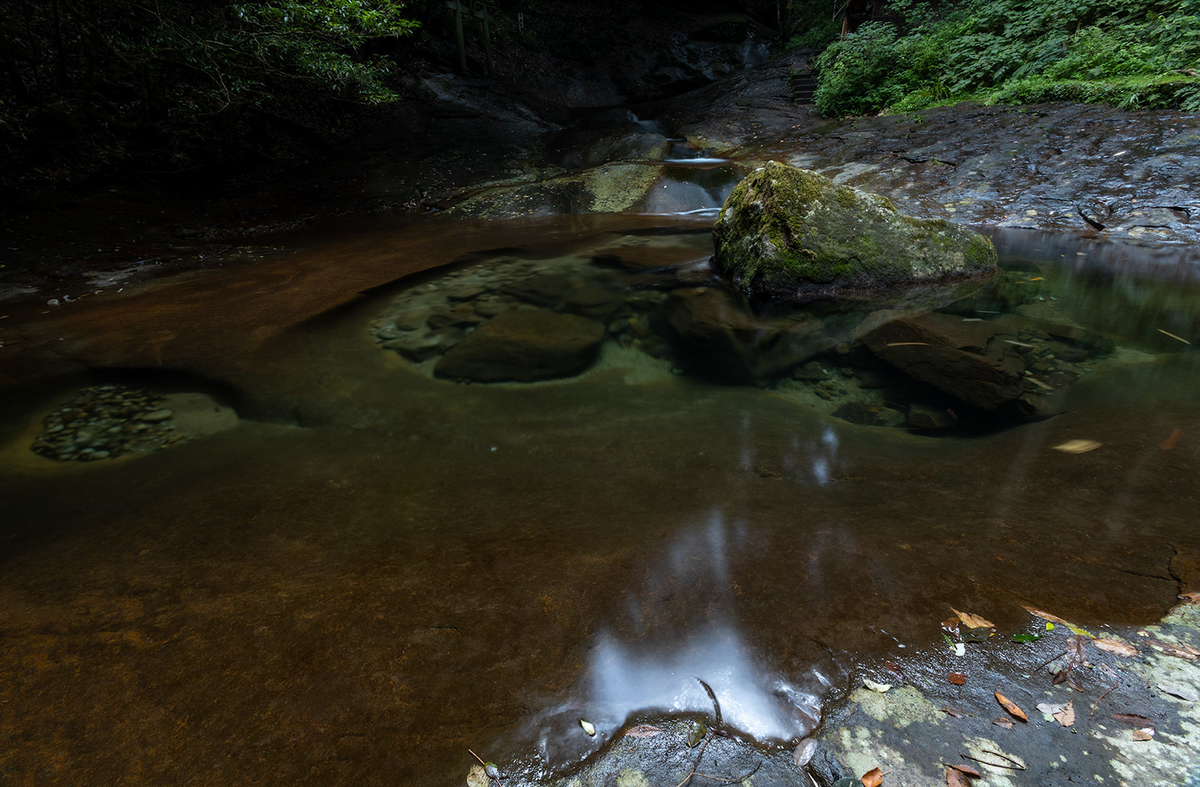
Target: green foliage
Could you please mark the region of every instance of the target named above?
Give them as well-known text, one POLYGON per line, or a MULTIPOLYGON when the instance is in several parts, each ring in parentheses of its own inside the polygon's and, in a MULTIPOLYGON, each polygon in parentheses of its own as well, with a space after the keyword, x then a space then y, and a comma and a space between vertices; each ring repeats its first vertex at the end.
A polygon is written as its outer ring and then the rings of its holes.
POLYGON ((1106 103, 1125 108, 1182 107, 1194 112, 1197 100, 1194 69, 1200 64, 1200 7, 1192 0, 998 0, 974 0, 936 15, 926 4, 905 0, 892 0, 891 5, 908 19, 907 31, 871 22, 828 48, 815 62, 821 80, 814 101, 825 115, 867 114, 886 109, 905 111, 967 99, 996 103, 1065 100, 1106 103))

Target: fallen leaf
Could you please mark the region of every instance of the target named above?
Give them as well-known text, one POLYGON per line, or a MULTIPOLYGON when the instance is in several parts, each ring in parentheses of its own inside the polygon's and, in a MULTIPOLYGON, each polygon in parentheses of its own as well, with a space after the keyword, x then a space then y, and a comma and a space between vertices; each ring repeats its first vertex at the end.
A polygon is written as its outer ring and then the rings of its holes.
POLYGON ((882 684, 865 677, 863 679, 863 683, 867 688, 880 693, 885 693, 893 687, 889 684, 882 684))
POLYGON ((1053 719, 1059 723, 1063 727, 1072 727, 1075 721, 1075 712, 1073 706, 1073 701, 1068 701, 1064 709, 1058 712, 1053 714, 1053 719))
POLYGON ((585 720, 580 719, 580 724, 585 733, 591 736, 595 736, 596 732, 594 725, 585 720))
POLYGON ((466 780, 468 787, 489 787, 489 778, 483 765, 474 764, 470 769, 466 780))
POLYGON ((1141 728, 1146 727, 1152 727, 1156 724, 1152 719, 1136 714, 1116 713, 1118 714, 1111 714, 1111 718, 1119 722, 1132 726, 1141 728))
POLYGON ((1146 728, 1142 729, 1134 730, 1132 737, 1134 741, 1148 741, 1153 739, 1154 735, 1154 729, 1150 728, 1146 728))
POLYGON ((1036 641, 1042 638, 1040 634, 1021 633, 1012 635, 1012 640, 1016 642, 1025 643, 1036 641))
POLYGON ((1007 717, 999 717, 994 719, 992 723, 997 726, 1000 726, 1006 729, 1012 729, 1014 725, 1011 719, 1007 717))
POLYGON ((687 743, 689 748, 693 748, 701 742, 706 736, 708 731, 706 725, 700 722, 694 722, 689 732, 687 743))
POLYGON ((956 764, 947 766, 974 778, 981 778, 981 772, 972 766, 964 764, 956 764))
POLYGON ((1195 702, 1200 701, 1200 692, 1197 692, 1195 688, 1185 684, 1172 682, 1161 682, 1157 684, 1160 690, 1170 695, 1184 700, 1190 702, 1195 702))
POLYGON ((1067 621, 1059 617, 1035 608, 1023 605, 1024 609, 1034 615, 1045 620, 1063 625, 1069 626, 1073 625, 1067 621))
POLYGON ((1028 718, 1024 712, 1014 703, 1003 695, 997 689, 993 692, 999 704, 1011 715, 1023 722, 1028 722, 1028 718))
POLYGON ((793 754, 793 758, 796 766, 802 768, 808 764, 814 756, 817 750, 817 743, 816 739, 810 738, 804 738, 797 746, 793 754))
POLYGON ((1200 604, 1200 591, 1190 591, 1178 595, 1178 598, 1190 603, 1196 604, 1200 604))
POLYGON ((962 632, 962 641, 979 643, 986 642, 994 633, 994 628, 986 627, 977 627, 975 628, 969 628, 962 632))
POLYGON ((966 682, 966 674, 956 672, 955 673, 951 673, 947 676, 947 680, 952 684, 960 686, 966 682))
POLYGON ((860 780, 862 783, 863 787, 880 787, 882 784, 882 772, 880 768, 876 767, 862 776, 860 780))
POLYGON ((1037 709, 1044 714, 1048 716, 1052 716, 1057 713, 1061 712, 1067 707, 1068 703, 1040 703, 1037 705, 1037 709))
POLYGON ((1031 282, 1035 282, 1042 281, 1043 277, 1038 276, 1040 277, 1034 277, 1029 279, 1028 281, 1031 282))
POLYGON ((1132 645, 1116 640, 1106 638, 1093 640, 1092 644, 1101 650, 1126 657, 1130 657, 1138 655, 1139 651, 1132 645))
POLYGON ((489 761, 485 765, 485 774, 491 779, 499 780, 501 778, 499 769, 494 763, 489 761))
POLYGON ((955 718, 962 718, 965 716, 962 712, 950 707, 946 706, 941 708, 942 711, 955 718))
POLYGON ((640 738, 652 737, 663 732, 662 728, 653 725, 643 724, 631 728, 625 732, 625 737, 640 738))
POLYGON ((947 787, 970 787, 970 782, 968 776, 964 773, 952 767, 947 766, 946 781, 947 787))
POLYGON ((1053 447, 1053 449, 1061 452, 1073 454, 1083 454, 1097 449, 1101 447, 1102 443, 1093 440, 1079 439, 1075 439, 1064 442, 1053 447))
POLYGON ((994 628, 995 624, 980 616, 970 613, 963 613, 951 607, 960 621, 970 629, 987 628, 994 628))
POLYGON ((942 621, 941 626, 945 631, 952 633, 957 633, 959 626, 959 621, 957 617, 953 617, 946 620, 942 621))
POLYGON ((1182 429, 1176 427, 1167 438, 1159 445, 1162 450, 1171 450, 1178 444, 1184 433, 1182 429))

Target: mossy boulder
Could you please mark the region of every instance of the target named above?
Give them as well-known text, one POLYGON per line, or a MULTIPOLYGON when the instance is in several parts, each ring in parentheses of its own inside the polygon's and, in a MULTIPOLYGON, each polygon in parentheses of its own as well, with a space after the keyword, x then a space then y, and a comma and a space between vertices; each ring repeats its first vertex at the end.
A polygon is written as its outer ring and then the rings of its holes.
POLYGON ((816 297, 879 292, 916 284, 926 284, 990 275, 996 271, 997 255, 989 239, 944 220, 915 218, 899 213, 889 199, 837 184, 818 174, 771 161, 743 180, 727 198, 713 231, 716 264, 746 296, 756 300, 805 300, 816 297))

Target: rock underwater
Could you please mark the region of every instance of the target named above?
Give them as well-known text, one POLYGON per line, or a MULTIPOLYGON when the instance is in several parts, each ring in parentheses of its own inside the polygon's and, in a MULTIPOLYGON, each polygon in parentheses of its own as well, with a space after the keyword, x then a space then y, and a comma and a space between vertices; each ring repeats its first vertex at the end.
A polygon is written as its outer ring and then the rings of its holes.
POLYGON ((730 194, 713 229, 716 265, 743 294, 755 301, 774 300, 804 301, 816 298, 879 293, 915 285, 935 284, 989 276, 997 270, 997 254, 989 239, 942 219, 919 219, 899 213, 889 199, 837 184, 818 174, 771 161, 744 179, 730 194))

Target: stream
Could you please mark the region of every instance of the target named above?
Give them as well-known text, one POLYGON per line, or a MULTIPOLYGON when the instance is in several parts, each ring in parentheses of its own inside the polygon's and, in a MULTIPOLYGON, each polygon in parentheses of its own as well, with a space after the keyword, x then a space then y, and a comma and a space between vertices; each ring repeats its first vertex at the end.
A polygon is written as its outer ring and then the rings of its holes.
POLYGON ((80 784, 462 784, 475 752, 521 782, 568 773, 629 725, 709 711, 716 696, 728 724, 768 749, 795 746, 847 692, 855 666, 940 643, 939 623, 957 610, 980 612, 1005 631, 1020 630, 1029 604, 1090 626, 1140 625, 1158 619, 1180 590, 1171 557, 1200 545, 1195 526, 1199 371, 1191 344, 1200 324, 1197 277, 1151 249, 1015 229, 993 233, 1004 271, 983 289, 936 305, 937 320, 1006 330, 1028 366, 1027 396, 1053 398, 1054 417, 971 407, 864 350, 855 333, 877 303, 755 314, 730 296, 708 266, 712 218, 741 173, 736 164, 673 144, 661 179, 634 213, 536 217, 502 222, 444 216, 346 218, 291 234, 264 260, 54 307, 15 304, 3 340, 29 374, 0 393, 0 782, 80 784))

